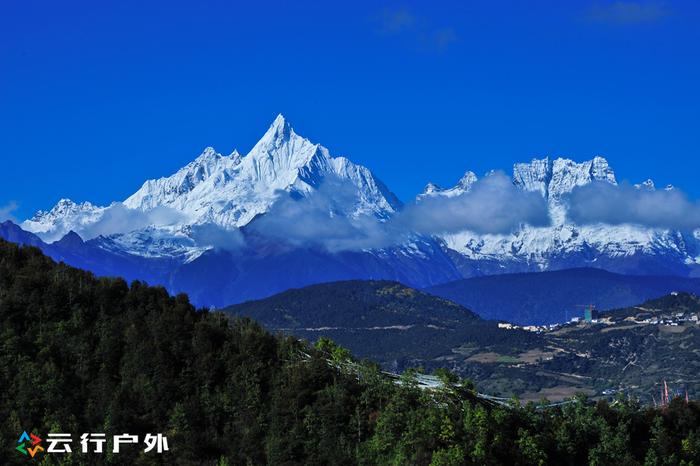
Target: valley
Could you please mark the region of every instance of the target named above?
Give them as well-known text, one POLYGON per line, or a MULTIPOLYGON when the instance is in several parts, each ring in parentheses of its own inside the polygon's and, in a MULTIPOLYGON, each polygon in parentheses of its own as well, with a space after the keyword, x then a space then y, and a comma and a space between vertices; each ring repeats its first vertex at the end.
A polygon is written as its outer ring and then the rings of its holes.
POLYGON ((411 368, 420 368, 427 373, 444 367, 473 381, 481 392, 507 397, 515 395, 525 401, 560 400, 581 392, 594 398, 609 398, 621 393, 652 405, 664 380, 678 392, 700 393, 700 379, 697 375, 700 364, 700 327, 696 318, 700 312, 700 299, 688 293, 675 293, 634 306, 601 313, 594 323, 582 321, 549 327, 547 331, 532 332, 519 328, 505 328, 496 322, 482 319, 459 305, 392 282, 353 281, 324 284, 285 292, 264 300, 245 303, 224 309, 228 315, 252 317, 273 332, 288 333, 314 342, 321 337, 329 337, 358 356, 379 362, 387 370, 398 372, 411 368))

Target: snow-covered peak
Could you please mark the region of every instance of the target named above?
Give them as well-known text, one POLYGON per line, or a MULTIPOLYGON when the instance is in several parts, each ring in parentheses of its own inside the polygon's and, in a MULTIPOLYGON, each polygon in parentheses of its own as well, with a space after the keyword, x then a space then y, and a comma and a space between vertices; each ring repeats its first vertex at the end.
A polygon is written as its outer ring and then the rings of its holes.
POLYGON ((99 219, 104 208, 95 206, 91 202, 76 203, 69 199, 63 198, 49 211, 40 210, 31 218, 22 222, 21 227, 26 230, 38 234, 44 241, 51 242, 56 241, 72 230, 76 230, 80 226, 92 223, 99 219))
MULTIPOLYGON (((78 204, 63 198, 48 212, 40 212, 22 224, 22 228, 36 233, 46 241, 56 241, 72 230, 89 240, 83 233, 89 231, 100 235, 100 246, 147 256, 196 257, 210 247, 191 233, 211 224, 221 227, 224 232, 246 225, 259 215, 275 215, 280 211, 272 206, 281 198, 303 199, 317 193, 331 197, 332 215, 351 216, 370 215, 381 220, 387 219, 402 206, 400 202, 370 170, 343 157, 333 157, 328 149, 298 134, 280 114, 261 138, 245 156, 236 151, 224 156, 209 146, 189 163, 169 176, 146 181, 139 190, 123 202, 100 208, 88 202, 78 204), (119 214, 134 219, 125 228, 119 214), (114 233, 113 225, 118 219, 121 230, 114 233)), ((511 256, 518 261, 534 261, 546 267, 547 257, 556 257, 564 247, 585 249, 591 244, 614 255, 632 253, 642 247, 653 247, 658 236, 650 229, 606 226, 580 227, 567 220, 566 194, 576 188, 596 181, 617 184, 615 174, 604 157, 596 157, 579 163, 565 158, 545 158, 513 165, 513 184, 523 190, 540 193, 548 204, 552 225, 546 228, 523 226, 522 230, 510 235, 479 235, 469 232, 443 237, 449 247, 473 258, 511 256)), ((418 199, 428 196, 457 196, 471 191, 478 179, 474 172, 467 171, 452 188, 444 189, 430 182, 418 199)), ((639 185, 640 189, 653 189, 653 183, 649 180, 639 185)))
POLYGON ((228 166, 234 166, 241 162, 242 157, 237 150, 233 150, 231 154, 225 156, 219 153, 212 147, 206 147, 200 155, 183 168, 194 169, 200 167, 203 169, 211 171, 215 170, 218 166, 224 164, 228 166))
POLYGON ((527 191, 539 192, 547 199, 558 199, 564 194, 572 191, 575 187, 585 185, 594 181, 602 181, 617 184, 614 173, 604 157, 595 157, 591 160, 578 163, 570 159, 560 158, 553 160, 548 158, 534 159, 529 163, 519 163, 514 165, 513 172, 513 183, 527 191))
MULTIPOLYGON (((604 266, 619 260, 623 263, 627 258, 668 254, 673 257, 681 257, 685 264, 700 263, 696 244, 680 233, 664 229, 656 229, 635 225, 576 225, 567 218, 566 194, 578 187, 594 182, 617 184, 614 172, 604 157, 596 157, 588 161, 578 162, 562 158, 553 159, 547 158, 533 160, 529 163, 515 164, 513 172, 513 183, 522 189, 533 192, 539 192, 547 201, 552 226, 536 227, 526 225, 511 234, 501 235, 481 235, 467 231, 442 238, 449 247, 473 261, 485 260, 489 262, 495 260, 504 263, 512 261, 520 267, 524 264, 535 270, 565 267, 579 264, 604 266)), ((637 186, 641 189, 653 189, 654 184, 650 180, 637 186)), ((700 238, 699 234, 695 232, 695 239, 700 238)))
MULTIPOLYGON (((168 224, 171 231, 185 231, 188 225, 213 223, 226 229, 244 226, 258 215, 269 212, 271 207, 285 192, 303 197, 313 194, 330 177, 347 185, 349 189, 344 191, 335 214, 354 216, 365 214, 385 219, 402 204, 367 168, 355 164, 345 157, 332 157, 327 149, 297 134, 283 116, 278 115, 263 136, 244 157, 235 150, 229 155, 223 155, 210 146, 193 160, 170 176, 149 180, 123 202, 123 207, 145 213, 164 208, 178 219, 177 224, 168 224)), ((49 212, 38 212, 36 216, 22 224, 25 228, 38 234, 45 240, 58 239, 70 230, 83 231, 86 225, 100 221, 107 208, 96 207, 89 203, 78 204, 63 199, 49 212)))
POLYGON ((159 206, 169 205, 177 202, 177 200, 190 193, 203 183, 210 182, 224 182, 228 173, 234 171, 241 161, 240 155, 235 151, 229 156, 224 156, 216 151, 211 147, 207 147, 199 156, 172 175, 155 180, 147 180, 140 189, 124 201, 124 205, 130 208, 146 211, 159 206))
POLYGON ((443 191, 443 188, 431 182, 429 182, 424 188, 419 197, 435 194, 440 192, 443 191))
POLYGON ((35 222, 49 222, 59 218, 61 218, 83 212, 88 212, 94 210, 95 206, 88 201, 78 204, 67 198, 61 198, 51 210, 47 211, 40 210, 28 221, 35 222))
POLYGON ((586 185, 595 181, 617 184, 614 173, 605 158, 597 156, 590 160, 582 162, 576 162, 570 159, 560 158, 553 159, 548 158, 534 159, 529 163, 519 163, 514 165, 513 172, 513 183, 524 190, 539 193, 548 201, 550 216, 553 223, 557 225, 563 224, 566 219, 566 208, 563 204, 562 197, 577 187, 586 185))
MULTIPOLYGON (((332 158, 326 148, 309 140, 295 133, 291 126, 282 115, 278 115, 272 124, 263 136, 243 159, 242 164, 242 170, 249 178, 252 183, 269 187, 273 189, 284 190, 295 183, 300 174, 300 170, 308 176, 311 172, 322 174, 327 172, 332 158)), ((308 190, 304 187, 300 187, 304 191, 308 190)))
POLYGON ((40 218, 44 218, 54 216, 60 216, 65 214, 71 212, 79 210, 90 209, 94 207, 90 202, 84 202, 79 204, 67 198, 61 198, 57 203, 50 211, 38 211, 33 219, 35 220, 40 218))
POLYGON ((595 181, 607 182, 613 184, 617 184, 613 170, 609 166, 607 160, 602 157, 595 157, 594 159, 579 163, 573 161, 569 159, 559 158, 553 161, 552 168, 552 174, 548 189, 548 198, 560 198, 562 195, 570 192, 576 187, 585 185, 595 181))
POLYGON ((596 156, 590 163, 590 171, 591 177, 595 180, 608 182, 612 184, 616 185, 617 183, 613 169, 609 165, 608 161, 604 157, 596 156))
POLYGON ((442 188, 432 183, 428 183, 421 194, 419 194, 418 199, 428 196, 440 195, 441 196, 452 197, 460 195, 471 191, 474 184, 478 179, 475 173, 471 171, 467 171, 460 179, 454 187, 447 189, 442 188))
POLYGON ((473 185, 478 179, 475 173, 471 171, 467 171, 458 182, 456 187, 466 192, 470 191, 473 185))
POLYGON ((552 177, 552 165, 548 157, 541 159, 534 159, 529 163, 516 163, 513 167, 513 181, 515 185, 527 191, 538 192, 546 198, 548 195, 548 189, 550 181, 552 177))
POLYGON ((264 147, 271 147, 279 145, 283 142, 290 139, 292 137, 293 129, 291 125, 282 114, 279 113, 266 132, 256 145, 251 152, 255 152, 257 147, 257 151, 264 147))

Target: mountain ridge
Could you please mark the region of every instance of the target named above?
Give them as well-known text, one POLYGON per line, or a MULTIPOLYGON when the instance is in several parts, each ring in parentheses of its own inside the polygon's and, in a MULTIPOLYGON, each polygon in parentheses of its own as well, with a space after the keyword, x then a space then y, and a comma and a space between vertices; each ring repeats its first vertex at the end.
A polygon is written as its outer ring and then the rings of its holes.
MULTIPOLYGON (((404 204, 367 168, 341 156, 332 156, 325 147, 299 135, 281 114, 245 156, 235 150, 226 156, 209 147, 183 168, 170 175, 144 182, 141 187, 124 201, 105 206, 63 200, 19 224, 22 229, 35 236, 25 238, 61 260, 108 275, 122 275, 164 285, 172 292, 187 291, 199 305, 224 305, 273 294, 289 287, 342 279, 394 279, 419 288, 468 277, 507 273, 594 267, 625 274, 700 275, 700 231, 689 232, 633 225, 577 225, 567 217, 567 196, 577 188, 597 182, 617 186, 617 177, 606 159, 599 156, 583 162, 548 157, 514 165, 510 183, 519 191, 541 195, 551 224, 533 227, 524 222, 507 233, 479 233, 469 230, 421 235, 396 229, 402 214, 429 199, 447 199, 454 210, 495 173, 491 172, 481 179, 468 170, 451 189, 429 184, 413 203, 404 204), (227 290, 220 295, 206 283, 206 276, 227 290), (58 242, 72 230, 84 243, 75 240, 58 242), (218 274, 208 276, 205 263, 218 274)), ((656 188, 649 179, 636 188, 650 191, 656 188)), ((5 227, 6 235, 23 236, 5 227)))
POLYGON ((495 319, 527 325, 536 325, 566 322, 573 317, 583 317, 582 306, 593 305, 601 311, 630 306, 674 292, 690 292, 700 295, 700 279, 671 276, 637 275, 624 275, 593 268, 575 268, 562 270, 525 273, 503 274, 468 278, 429 287, 423 290, 467 307, 486 319, 495 319))

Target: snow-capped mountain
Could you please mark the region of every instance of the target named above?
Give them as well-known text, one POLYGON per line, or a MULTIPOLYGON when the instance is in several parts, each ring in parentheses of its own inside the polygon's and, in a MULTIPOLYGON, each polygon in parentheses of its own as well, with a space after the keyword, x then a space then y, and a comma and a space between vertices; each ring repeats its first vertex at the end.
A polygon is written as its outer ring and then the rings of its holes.
POLYGON ((418 199, 428 196, 437 194, 448 197, 454 197, 471 191, 473 184, 479 179, 473 171, 467 171, 453 188, 445 189, 432 183, 428 183, 421 194, 418 197, 418 199))
POLYGON ((79 205, 65 198, 48 212, 40 211, 32 218, 22 223, 23 228, 50 242, 59 239, 72 230, 89 239, 102 234, 98 223, 127 209, 143 213, 145 218, 127 210, 128 223, 133 222, 136 227, 105 235, 105 247, 122 249, 134 254, 149 256, 168 255, 186 255, 192 258, 203 251, 194 244, 191 232, 191 225, 214 225, 230 231, 245 226, 257 216, 268 212, 284 192, 300 199, 316 191, 324 180, 331 178, 351 188, 352 198, 334 206, 334 214, 352 217, 368 215, 385 220, 402 205, 394 194, 365 167, 353 163, 345 157, 332 157, 327 149, 297 134, 283 116, 279 115, 261 139, 246 156, 241 156, 236 150, 226 157, 208 146, 196 159, 170 176, 146 181, 141 188, 122 202, 101 208, 86 201, 79 205))
MULTIPOLYGON (((700 269, 700 230, 691 233, 632 225, 577 225, 568 218, 568 196, 574 189, 594 182, 618 184, 613 170, 602 156, 581 163, 566 159, 537 159, 513 166, 512 184, 523 191, 542 195, 551 221, 548 226, 536 227, 524 224, 509 234, 480 234, 468 231, 429 237, 395 229, 404 205, 370 170, 343 157, 333 157, 326 148, 298 135, 280 114, 249 153, 222 155, 209 146, 194 160, 170 176, 148 181, 126 200, 105 206, 61 200, 50 211, 41 211, 18 227, 10 222, 0 225, 0 237, 40 247, 53 258, 105 275, 116 275, 163 285, 173 292, 187 292, 196 304, 218 306, 266 296, 285 289, 326 281, 349 279, 392 279, 419 288, 475 275, 585 267, 597 267, 620 273, 693 275, 700 269), (342 239, 357 234, 369 237, 360 247, 332 249, 322 243, 288 241, 290 222, 300 224, 312 236, 324 229, 342 239), (310 208, 320 209, 315 216, 346 221, 317 225, 303 214, 310 208), (284 217, 281 228, 276 224, 276 235, 269 235, 259 227, 284 217), (381 242, 370 241, 377 231, 381 242), (321 198, 330 202, 312 202, 321 198)), ((426 198, 441 196, 455 208, 467 193, 476 194, 477 176, 469 170, 453 187, 445 189, 429 183, 415 201, 418 208, 426 198)), ((648 180, 636 186, 640 190, 655 190, 654 181, 648 180)))
MULTIPOLYGON (((567 159, 535 159, 528 163, 514 164, 512 178, 514 185, 524 190, 541 194, 547 201, 551 225, 546 227, 523 226, 511 234, 478 234, 468 231, 442 236, 447 248, 458 253, 456 259, 465 276, 504 271, 532 271, 572 267, 591 266, 627 273, 683 273, 685 267, 700 264, 697 237, 697 232, 690 235, 667 229, 656 229, 635 225, 576 225, 567 219, 566 195, 576 188, 595 182, 617 183, 614 172, 605 158, 597 157, 581 163, 567 159)), ((455 196, 468 191, 476 180, 470 171, 455 187, 445 190, 427 190, 419 197, 444 195, 455 196), (464 178, 474 179, 466 188, 462 188, 464 178)), ((649 180, 635 186, 639 189, 655 190, 653 181, 649 180)))
POLYGON ((26 230, 37 234, 45 241, 53 242, 61 238, 71 230, 80 231, 86 226, 95 223, 101 218, 104 208, 95 206, 89 202, 84 202, 79 204, 64 198, 59 201, 51 210, 47 211, 39 210, 32 218, 27 220, 22 223, 22 228, 26 230))
POLYGON ((331 217, 383 223, 403 206, 396 196, 366 168, 343 157, 332 157, 326 148, 298 135, 280 114, 254 148, 243 156, 236 151, 225 156, 209 148, 180 170, 167 177, 146 181, 139 190, 122 202, 115 202, 108 206, 96 206, 87 202, 80 204, 64 199, 48 212, 40 212, 17 227, 7 221, 0 229, 0 235, 16 242, 38 246, 52 257, 99 274, 122 276, 130 280, 139 279, 166 286, 171 292, 187 292, 197 305, 218 306, 261 297, 290 288, 331 280, 374 278, 398 280, 418 287, 461 278, 440 242, 430 238, 414 237, 405 244, 380 249, 330 252, 313 244, 288 244, 278 238, 266 237, 253 227, 257 220, 274 213, 276 203, 309 199, 326 188, 324 195, 330 198, 325 214, 331 217))
POLYGON ((400 208, 400 202, 367 168, 355 164, 343 157, 331 157, 328 149, 296 134, 284 117, 279 115, 262 138, 247 155, 242 157, 235 150, 230 156, 223 156, 210 147, 192 162, 169 177, 146 181, 138 191, 123 202, 127 207, 147 211, 157 207, 169 207, 187 215, 190 223, 212 223, 226 228, 246 226, 256 216, 267 212, 279 196, 279 191, 285 191, 303 197, 317 189, 325 178, 332 176, 352 184, 356 190, 356 198, 353 204, 345 206, 347 215, 371 214, 379 218, 385 218, 400 208))

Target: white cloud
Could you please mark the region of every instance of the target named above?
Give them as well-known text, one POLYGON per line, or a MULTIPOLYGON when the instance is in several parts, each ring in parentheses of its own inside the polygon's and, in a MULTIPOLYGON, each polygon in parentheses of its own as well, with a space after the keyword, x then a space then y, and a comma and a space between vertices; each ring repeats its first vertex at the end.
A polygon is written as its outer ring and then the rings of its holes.
POLYGON ((236 228, 226 229, 214 224, 204 224, 192 225, 190 229, 190 236, 198 246, 206 246, 229 251, 237 251, 245 246, 245 240, 240 230, 236 228))
POLYGON ((351 206, 357 202, 357 193, 353 185, 336 179, 327 178, 318 190, 306 197, 296 199, 283 191, 279 193, 280 197, 268 213, 251 223, 251 229, 260 235, 298 245, 320 245, 332 251, 378 247, 389 242, 385 227, 379 220, 369 215, 361 215, 355 218, 345 216, 341 206, 351 206))
POLYGON ((616 186, 605 183, 593 183, 576 189, 568 196, 567 201, 569 208, 569 218, 577 224, 590 224, 601 223, 613 225, 622 224, 636 224, 654 228, 662 228, 684 230, 692 230, 700 227, 700 203, 689 200, 686 195, 677 189, 653 191, 638 189, 628 184, 616 186))
POLYGON ((0 222, 8 220, 15 222, 17 222, 16 218, 13 216, 13 212, 17 210, 18 205, 15 201, 11 201, 6 204, 0 207, 0 222))
POLYGON ((165 207, 158 207, 146 212, 126 207, 123 203, 114 203, 103 210, 99 219, 95 222, 83 225, 75 230, 84 239, 90 239, 101 235, 106 236, 116 234, 125 233, 150 226, 168 226, 183 221, 185 215, 173 209, 165 207))
POLYGON ((430 197, 409 205, 386 221, 381 221, 370 215, 349 217, 340 213, 338 207, 352 205, 357 201, 355 187, 337 180, 326 180, 317 191, 306 197, 296 200, 285 193, 281 193, 281 198, 268 213, 252 223, 251 228, 258 234, 298 245, 317 245, 332 251, 378 248, 401 244, 415 234, 427 236, 470 230, 479 233, 506 233, 515 229, 522 224, 545 225, 549 223, 546 203, 540 195, 518 190, 504 174, 496 173, 474 184, 472 191, 456 197, 430 197))
POLYGON ((521 224, 543 226, 548 224, 549 220, 546 202, 539 194, 521 190, 514 186, 509 178, 501 172, 496 172, 476 182, 471 191, 455 197, 435 196, 425 198, 419 202, 407 206, 394 220, 402 229, 428 235, 455 233, 468 230, 478 233, 507 233, 514 230, 521 224))

